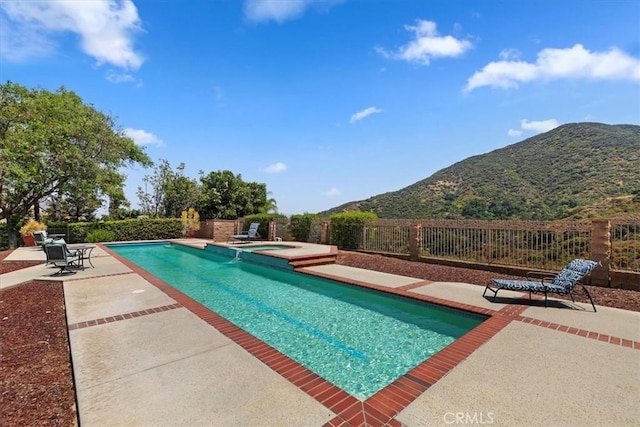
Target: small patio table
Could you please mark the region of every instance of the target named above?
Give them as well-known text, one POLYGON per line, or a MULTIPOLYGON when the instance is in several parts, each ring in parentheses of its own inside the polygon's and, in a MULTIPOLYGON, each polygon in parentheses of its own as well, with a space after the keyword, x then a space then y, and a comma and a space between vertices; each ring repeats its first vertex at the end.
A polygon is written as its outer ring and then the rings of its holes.
POLYGON ((91 256, 92 250, 97 246, 93 245, 68 245, 68 249, 76 252, 79 258, 80 264, 84 270, 84 260, 88 261, 92 268, 95 268, 91 261, 91 256))

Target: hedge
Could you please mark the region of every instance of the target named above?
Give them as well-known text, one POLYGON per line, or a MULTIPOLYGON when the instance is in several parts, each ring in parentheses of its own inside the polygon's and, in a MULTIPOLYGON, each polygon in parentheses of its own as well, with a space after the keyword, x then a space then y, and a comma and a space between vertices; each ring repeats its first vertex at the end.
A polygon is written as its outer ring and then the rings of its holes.
POLYGON ((361 246, 364 227, 367 223, 374 221, 378 218, 376 214, 372 212, 343 212, 335 214, 330 217, 330 229, 331 243, 342 249, 357 249, 361 246))
POLYGON ((131 219, 112 221, 105 221, 86 223, 87 222, 73 223, 53 222, 47 223, 49 233, 54 233, 65 234, 65 240, 69 243, 81 243, 87 241, 87 235, 97 230, 104 230, 112 234, 114 241, 152 240, 171 239, 183 237, 182 231, 183 227, 180 218, 160 218, 158 219, 131 219))

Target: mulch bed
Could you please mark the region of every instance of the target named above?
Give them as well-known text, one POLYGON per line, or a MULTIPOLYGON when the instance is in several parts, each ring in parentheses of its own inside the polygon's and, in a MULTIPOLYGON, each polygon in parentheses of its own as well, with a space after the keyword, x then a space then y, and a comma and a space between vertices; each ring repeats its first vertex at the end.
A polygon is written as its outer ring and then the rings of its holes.
MULTIPOLYGON (((73 426, 78 424, 64 304, 63 288, 60 282, 39 282, 35 281, 0 291, 0 335, 2 342, 0 349, 0 426, 73 426)), ((436 281, 462 282, 485 286, 491 278, 498 277, 497 273, 409 261, 377 255, 340 251, 337 262, 339 264, 436 281)), ((597 305, 621 308, 640 312, 640 292, 587 286, 597 305)), ((0 262, 1 274, 38 264, 28 262, 0 262)), ((0 252, 0 261, 8 255, 10 251, 0 252)), ((498 275, 505 278, 510 276, 498 275)))
MULTIPOLYGON (((484 287, 491 279, 499 277, 506 279, 523 279, 519 276, 510 276, 493 272, 454 267, 418 262, 411 262, 395 258, 379 255, 340 251, 337 263, 372 270, 413 277, 433 281, 460 282, 478 285, 484 287)), ((590 286, 586 286, 596 305, 611 307, 640 312, 640 292, 636 291, 590 286)), ((577 294, 574 299, 579 302, 588 302, 587 298, 577 294)), ((552 298, 561 298, 557 294, 552 298)), ((565 298, 570 300, 569 295, 565 298)))

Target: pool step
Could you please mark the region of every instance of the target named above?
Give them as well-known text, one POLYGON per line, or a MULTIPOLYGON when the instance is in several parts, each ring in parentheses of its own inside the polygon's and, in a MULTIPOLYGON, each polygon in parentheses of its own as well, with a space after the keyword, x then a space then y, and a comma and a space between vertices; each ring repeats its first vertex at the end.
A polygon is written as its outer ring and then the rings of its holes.
POLYGON ((328 256, 308 258, 302 259, 291 260, 289 263, 294 269, 313 266, 329 264, 334 264, 337 258, 337 255, 328 255, 328 256))

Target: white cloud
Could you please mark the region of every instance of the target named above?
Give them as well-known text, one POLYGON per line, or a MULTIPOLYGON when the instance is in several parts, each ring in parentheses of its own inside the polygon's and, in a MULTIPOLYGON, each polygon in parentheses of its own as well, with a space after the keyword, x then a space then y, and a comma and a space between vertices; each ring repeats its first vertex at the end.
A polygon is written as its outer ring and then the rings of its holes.
POLYGON ((283 172, 287 170, 287 165, 282 162, 278 162, 265 167, 265 171, 270 174, 274 174, 283 172))
POLYGON ((520 53, 517 49, 509 48, 508 49, 504 49, 500 52, 499 57, 503 60, 507 61, 508 60, 516 60, 520 58, 520 53))
POLYGON ((640 59, 630 56, 614 47, 605 52, 592 52, 586 49, 579 43, 570 48, 562 49, 549 48, 539 51, 535 64, 513 59, 511 54, 500 54, 503 60, 489 63, 482 70, 475 73, 468 81, 464 91, 468 92, 480 87, 487 86, 497 87, 505 89, 518 87, 520 83, 524 83, 536 80, 552 80, 564 78, 581 78, 607 80, 625 80, 640 81, 640 59))
POLYGON ((246 18, 252 21, 268 21, 272 20, 280 23, 289 20, 297 18, 303 14, 306 9, 312 6, 321 6, 328 7, 344 0, 245 0, 244 5, 244 13, 246 18))
POLYGON ((552 119, 537 121, 530 121, 524 118, 521 122, 521 128, 524 130, 532 130, 540 133, 549 131, 559 126, 557 119, 552 119))
POLYGON ((5 60, 13 62, 22 62, 34 57, 46 57, 56 49, 56 45, 33 28, 23 27, 8 19, 7 16, 2 14, 4 4, 0 1, 0 60, 5 60))
POLYGON ((136 81, 135 77, 132 75, 128 73, 118 73, 112 70, 110 70, 106 73, 106 77, 109 82, 116 83, 121 83, 132 82, 136 81))
POLYGON ((395 51, 389 51, 378 46, 376 50, 386 58, 401 60, 417 63, 423 65, 428 65, 432 58, 445 57, 456 57, 461 55, 468 50, 472 48, 472 44, 469 40, 458 39, 450 35, 446 36, 440 36, 438 34, 435 22, 417 19, 415 26, 405 25, 406 30, 414 33, 415 38, 407 44, 399 48, 395 51))
POLYGON ((350 121, 352 124, 370 115, 382 112, 383 110, 379 109, 375 107, 370 107, 363 110, 352 115, 350 121))
POLYGON ((98 66, 106 63, 125 69, 138 69, 145 59, 133 49, 133 35, 141 30, 140 21, 136 7, 131 0, 102 0, 100 1, 17 1, 1 2, 0 7, 6 18, 2 17, 2 41, 0 45, 3 55, 10 59, 24 59, 49 53, 56 48, 56 35, 70 32, 79 36, 81 51, 96 59, 98 66), (33 47, 33 42, 41 42, 39 49, 33 47))
POLYGON ((142 129, 124 128, 124 134, 128 137, 134 140, 135 143, 142 146, 147 145, 151 145, 164 146, 164 142, 155 135, 142 129))
POLYGON ((559 122, 555 119, 551 119, 535 121, 530 121, 527 119, 522 119, 520 122, 520 129, 509 129, 507 132, 508 135, 512 137, 518 137, 522 135, 524 131, 532 131, 537 133, 541 133, 549 131, 559 126, 559 122))
POLYGON ((136 87, 142 87, 143 85, 141 80, 128 73, 119 73, 112 70, 108 70, 106 74, 106 78, 109 82, 117 84, 122 83, 135 83, 136 87))
POLYGON ((331 189, 323 193, 325 196, 332 197, 338 196, 342 194, 342 193, 339 189, 335 188, 331 188, 331 189))

